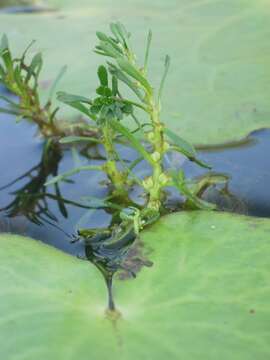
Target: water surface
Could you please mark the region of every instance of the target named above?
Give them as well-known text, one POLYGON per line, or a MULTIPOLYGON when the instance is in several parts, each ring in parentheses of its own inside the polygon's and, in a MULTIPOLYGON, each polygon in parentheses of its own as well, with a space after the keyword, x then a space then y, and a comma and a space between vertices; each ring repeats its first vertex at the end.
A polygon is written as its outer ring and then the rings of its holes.
MULTIPOLYGON (((229 189, 238 204, 242 204, 244 211, 239 211, 253 216, 270 217, 270 193, 269 189, 270 179, 270 161, 268 155, 270 151, 270 130, 261 130, 250 135, 249 140, 240 146, 226 147, 199 151, 200 158, 211 164, 215 172, 227 173, 230 177, 229 189)), ((0 188, 18 178, 39 163, 42 155, 43 141, 38 135, 35 126, 25 121, 17 122, 13 116, 0 113, 0 188)), ((0 212, 0 232, 9 231, 26 235, 38 239, 72 254, 82 254, 84 251, 82 243, 70 244, 70 238, 54 226, 46 223, 40 226, 32 223, 23 216, 19 216, 12 218, 7 218, 4 212, 0 212)), ((69 215, 65 218, 59 208, 58 202, 52 199, 47 199, 49 209, 58 220, 55 224, 63 229, 67 234, 73 235, 79 227, 104 227, 109 224, 110 216, 103 210, 91 210, 70 205, 65 205, 69 215)), ((96 172, 84 172, 71 177, 74 183, 60 183, 60 189, 63 197, 76 202, 81 202, 86 196, 94 198, 104 198, 108 192, 104 183, 105 178, 104 174, 96 172)), ((69 170, 76 166, 86 164, 90 161, 79 154, 74 147, 73 151, 66 150, 59 164, 59 173, 69 170)), ((14 192, 26 184, 29 178, 24 178, 0 192, 0 208, 4 208, 14 200, 14 192)), ((193 164, 178 157, 168 160, 172 163, 183 166, 188 177, 199 176, 206 171, 193 164)), ((141 164, 136 171, 141 177, 149 171, 146 164, 141 164)), ((133 157, 135 151, 124 149, 125 157, 133 157)), ((49 187, 48 192, 53 193, 53 187, 49 187)), ((0 107, 4 105, 0 99, 0 107)), ((93 164, 99 160, 92 160, 93 164)))

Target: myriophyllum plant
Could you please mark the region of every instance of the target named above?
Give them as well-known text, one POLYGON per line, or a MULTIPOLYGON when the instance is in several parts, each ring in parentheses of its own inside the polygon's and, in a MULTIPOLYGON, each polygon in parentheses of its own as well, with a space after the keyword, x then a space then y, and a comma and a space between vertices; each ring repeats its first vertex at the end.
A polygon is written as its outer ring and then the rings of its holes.
MULTIPOLYGON (((100 169, 105 171, 116 189, 127 196, 129 186, 135 183, 143 188, 147 196, 147 201, 142 214, 146 214, 148 209, 155 214, 161 212, 166 187, 174 186, 188 199, 188 203, 194 208, 213 209, 214 205, 201 200, 193 190, 195 187, 186 182, 183 171, 179 171, 175 169, 166 169, 164 165, 164 156, 171 152, 179 152, 192 161, 203 167, 209 168, 209 166, 198 159, 194 147, 178 135, 167 128, 161 119, 161 102, 164 85, 168 72, 171 59, 166 55, 164 69, 159 88, 156 92, 151 84, 148 75, 148 61, 152 35, 151 30, 148 34, 143 65, 139 64, 130 42, 130 35, 121 23, 112 23, 110 36, 97 31, 99 43, 95 48, 96 53, 108 58, 106 67, 102 65, 98 69, 98 75, 100 82, 97 92, 98 97, 91 99, 63 93, 58 94, 58 99, 82 112, 95 122, 100 132, 99 140, 105 148, 107 161, 100 169), (137 150, 139 156, 128 168, 119 155, 115 146, 117 142, 124 142, 137 150), (142 160, 148 162, 152 169, 151 175, 141 180, 137 178, 132 169, 142 160), (135 95, 130 99, 124 97, 122 92, 119 88, 120 84, 126 86, 135 95), (136 127, 132 131, 125 123, 126 116, 133 119, 136 127), (135 110, 143 111, 147 116, 147 122, 139 120, 135 110), (119 162, 123 164, 121 169, 117 166, 119 162)), ((67 142, 93 139, 72 137, 61 140, 67 142)), ((223 177, 211 177, 211 183, 226 181, 223 177)), ((63 179, 68 173, 52 180, 52 182, 63 179)))

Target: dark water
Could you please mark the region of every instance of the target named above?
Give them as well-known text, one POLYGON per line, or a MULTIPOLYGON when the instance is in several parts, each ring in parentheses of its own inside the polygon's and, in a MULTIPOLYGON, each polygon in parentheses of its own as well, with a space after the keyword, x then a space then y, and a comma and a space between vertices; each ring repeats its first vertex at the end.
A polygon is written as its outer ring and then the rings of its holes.
MULTIPOLYGON (((200 158, 211 164, 215 172, 221 172, 230 175, 229 190, 233 195, 233 200, 237 205, 235 211, 243 212, 250 215, 262 217, 270 217, 270 160, 268 155, 270 151, 270 130, 263 130, 252 134, 247 142, 240 146, 200 151, 200 158)), ((41 162, 43 142, 36 132, 36 127, 24 121, 17 123, 12 115, 0 114, 0 188, 16 179, 41 162)), ((82 254, 84 250, 83 245, 79 242, 71 245, 70 238, 57 228, 49 224, 39 225, 30 222, 23 216, 8 218, 0 211, 0 232, 8 231, 27 235, 45 242, 72 254, 82 254)), ((104 210, 87 209, 67 204, 65 206, 68 213, 67 217, 63 216, 56 200, 47 198, 48 207, 53 215, 58 219, 57 226, 61 227, 67 234, 74 234, 77 229, 84 227, 105 227, 109 225, 110 217, 104 210)), ((60 183, 61 197, 86 205, 85 197, 89 197, 102 199, 106 196, 107 192, 106 186, 101 184, 105 179, 104 174, 96 172, 85 172, 72 176, 73 183, 60 183)), ((76 166, 89 164, 89 160, 79 154, 78 150, 74 149, 64 151, 63 157, 59 164, 59 173, 69 170, 76 166)), ((31 177, 25 177, 14 184, 0 191, 0 208, 4 208, 16 198, 14 192, 29 183, 31 177)), ((183 167, 189 178, 203 174, 203 170, 191 163, 184 161, 183 167)), ((179 166, 184 159, 180 157, 167 159, 169 162, 179 166)), ((148 170, 144 164, 137 168, 138 175, 147 174, 148 170)), ((125 156, 130 158, 134 155, 132 150, 125 149, 125 156)), ((54 194, 53 186, 46 190, 49 194, 54 194)), ((98 160, 90 160, 91 164, 99 162, 98 160)), ((36 175, 39 170, 35 170, 31 175, 36 175)), ((4 105, 0 101, 0 107, 4 105)))
POLYGON ((53 9, 45 7, 45 6, 39 4, 35 4, 35 1, 30 1, 24 0, 26 1, 14 0, 0 0, 0 12, 3 13, 13 14, 28 13, 37 13, 50 11, 54 11, 53 9))
MULTIPOLYGON (((250 135, 247 142, 238 147, 237 146, 229 148, 204 151, 200 152, 203 159, 211 164, 215 171, 228 173, 231 177, 229 186, 230 190, 245 207, 248 215, 260 217, 270 217, 270 193, 269 189, 270 173, 270 160, 269 156, 270 144, 270 130, 262 130, 254 132, 250 135)), ((189 175, 195 174, 198 169, 194 169, 189 175)))

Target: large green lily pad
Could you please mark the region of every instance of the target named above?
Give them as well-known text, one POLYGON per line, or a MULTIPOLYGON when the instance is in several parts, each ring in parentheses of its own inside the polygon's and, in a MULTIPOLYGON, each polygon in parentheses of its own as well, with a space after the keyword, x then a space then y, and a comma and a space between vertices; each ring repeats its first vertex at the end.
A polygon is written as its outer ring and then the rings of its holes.
POLYGON ((105 316, 106 292, 102 277, 93 266, 33 240, 11 235, 0 235, 0 284, 1 288, 0 305, 0 359, 11 360, 23 359, 27 360, 118 359, 132 360, 145 359, 234 360, 268 360, 270 356, 270 274, 269 263, 270 241, 270 221, 219 213, 193 212, 175 214, 165 217, 158 223, 143 233, 142 240, 153 264, 152 268, 144 268, 135 280, 116 281, 114 290, 117 306, 122 315, 115 321, 105 316))
MULTIPOLYGON (((117 19, 125 23, 132 33, 136 50, 142 55, 147 30, 152 27, 154 38, 151 54, 151 76, 157 85, 162 71, 164 55, 168 52, 172 57, 172 65, 164 96, 163 117, 165 122, 180 135, 197 144, 212 144, 240 140, 253 130, 270 126, 270 60, 269 23, 270 11, 269 2, 265 0, 215 0, 209 1, 187 0, 153 0, 149 1, 135 0, 96 0, 90 1, 50 0, 45 3, 50 11, 32 14, 0 14, 0 33, 6 32, 16 52, 20 52, 34 37, 38 42, 36 48, 44 53, 46 65, 43 75, 43 84, 45 92, 63 64, 68 64, 68 71, 61 84, 61 89, 74 93, 85 95, 92 93, 96 86, 96 68, 100 58, 89 51, 96 45, 95 30, 106 30, 110 22, 117 19)), ((71 117, 75 114, 66 109, 61 116, 71 117)))

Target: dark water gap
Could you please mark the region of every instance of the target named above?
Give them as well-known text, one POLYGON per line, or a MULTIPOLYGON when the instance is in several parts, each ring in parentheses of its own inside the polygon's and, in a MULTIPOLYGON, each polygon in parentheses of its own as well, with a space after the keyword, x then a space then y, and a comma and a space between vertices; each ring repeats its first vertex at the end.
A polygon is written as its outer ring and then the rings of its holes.
POLYGON ((45 6, 47 4, 44 2, 39 1, 38 4, 36 1, 24 0, 1 0, 0 3, 0 13, 13 14, 20 14, 39 13, 55 11, 56 10, 45 6))

